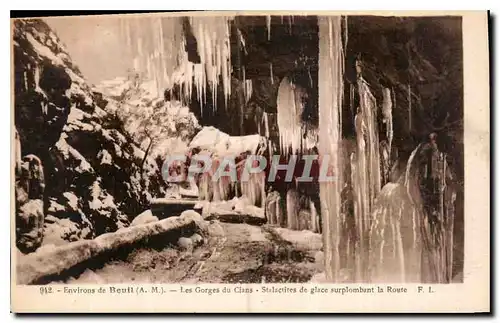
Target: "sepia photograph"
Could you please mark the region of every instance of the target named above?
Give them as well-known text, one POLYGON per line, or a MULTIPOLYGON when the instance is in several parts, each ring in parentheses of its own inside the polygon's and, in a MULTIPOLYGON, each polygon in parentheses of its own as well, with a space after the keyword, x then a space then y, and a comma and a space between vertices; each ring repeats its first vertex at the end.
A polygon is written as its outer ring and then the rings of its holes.
MULTIPOLYGON (((189 284, 193 290, 200 284, 232 284, 233 293, 255 292, 296 283, 337 284, 351 293, 366 292, 367 284, 390 284, 388 292, 400 293, 406 284, 463 284, 467 228, 464 219, 465 168, 463 16, 450 14, 424 16, 313 14, 207 13, 177 13, 82 15, 11 19, 13 140, 12 175, 14 237, 11 256, 15 259, 14 285, 43 286, 45 292, 81 293, 92 285, 121 284, 114 292, 134 291, 134 284, 189 284)), ((490 214, 475 214, 486 220, 490 214)))

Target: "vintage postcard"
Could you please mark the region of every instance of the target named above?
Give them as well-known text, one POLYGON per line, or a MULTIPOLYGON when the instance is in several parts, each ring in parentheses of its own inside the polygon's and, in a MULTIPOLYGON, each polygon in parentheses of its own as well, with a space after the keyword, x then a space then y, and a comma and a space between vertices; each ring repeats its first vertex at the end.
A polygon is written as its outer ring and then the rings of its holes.
POLYGON ((47 312, 243 312, 334 312, 490 312, 490 133, 488 12, 194 12, 91 15, 11 19, 12 127, 12 265, 12 311, 18 313, 47 312))

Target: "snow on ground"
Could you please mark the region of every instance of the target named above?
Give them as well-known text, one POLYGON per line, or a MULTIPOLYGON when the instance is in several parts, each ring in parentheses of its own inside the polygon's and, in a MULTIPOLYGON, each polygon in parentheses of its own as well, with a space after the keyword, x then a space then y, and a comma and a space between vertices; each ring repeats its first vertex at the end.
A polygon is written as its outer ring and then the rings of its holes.
POLYGON ((202 150, 207 150, 211 151, 215 150, 219 152, 226 151, 228 142, 230 136, 227 134, 212 126, 204 127, 192 140, 189 145, 190 148, 199 148, 202 150))
POLYGON ((48 211, 51 213, 55 213, 61 211, 65 211, 66 208, 62 205, 53 200, 50 200, 49 202, 49 206, 48 211))
POLYGON ((120 97, 124 92, 130 88, 131 86, 126 77, 116 77, 115 79, 107 80, 101 82, 94 87, 94 91, 102 93, 107 96, 114 97, 120 97))
POLYGON ((89 120, 91 117, 91 115, 79 109, 74 106, 70 107, 70 114, 68 115, 68 119, 66 124, 63 129, 64 131, 69 132, 75 130, 90 131, 94 131, 95 127, 90 123, 88 123, 85 119, 89 120))
POLYGON ((76 211, 78 208, 78 200, 77 196, 74 193, 70 192, 64 192, 63 195, 68 201, 68 205, 74 210, 76 211))
POLYGON ((66 160, 70 158, 70 156, 76 160, 80 161, 80 163, 75 169, 77 172, 82 173, 86 172, 93 171, 92 167, 82 155, 75 149, 67 143, 65 139, 62 136, 56 144, 56 146, 63 155, 66 160))
POLYGON ((133 153, 134 157, 139 160, 142 160, 144 158, 145 152, 139 148, 135 145, 132 145, 133 153))
POLYGON ((115 77, 117 78, 102 81, 100 84, 96 85, 96 89, 103 88, 111 88, 115 87, 120 86, 127 81, 127 78, 125 77, 115 77))
POLYGON ((31 44, 37 53, 42 57, 44 57, 52 61, 54 65, 64 66, 65 65, 61 58, 55 55, 47 46, 43 45, 30 34, 27 34, 26 37, 27 39, 31 44))
MULTIPOLYGON (((218 227, 220 232, 216 235, 209 234, 205 237, 206 243, 193 250, 185 251, 175 246, 167 246, 161 250, 151 249, 147 247, 136 249, 122 259, 104 264, 102 268, 87 271, 77 278, 71 278, 65 282, 72 284, 79 284, 87 282, 116 283, 128 283, 132 281, 139 283, 303 283, 308 281, 323 270, 323 265, 316 262, 305 253, 291 245, 277 241, 261 227, 245 224, 223 223, 213 222, 208 227, 218 227)), ((144 217, 148 218, 148 212, 144 212, 144 217)), ((215 232, 210 228, 207 232, 215 232)))
POLYGON ((295 245, 305 248, 320 250, 322 247, 322 238, 321 234, 306 230, 299 231, 282 228, 275 228, 275 231, 279 234, 281 238, 295 245))
POLYGON ((101 165, 112 165, 113 161, 112 157, 107 150, 103 149, 99 154, 98 157, 101 158, 101 165))
POLYGON ((231 136, 212 126, 206 126, 195 136, 189 145, 190 148, 199 148, 202 150, 208 150, 220 156, 236 156, 243 152, 248 151, 255 154, 261 139, 260 135, 236 136, 231 136))
POLYGON ((69 113, 67 122, 70 123, 77 121, 81 121, 85 118, 83 117, 89 117, 91 116, 81 110, 76 108, 77 107, 72 106, 70 110, 70 115, 69 113))

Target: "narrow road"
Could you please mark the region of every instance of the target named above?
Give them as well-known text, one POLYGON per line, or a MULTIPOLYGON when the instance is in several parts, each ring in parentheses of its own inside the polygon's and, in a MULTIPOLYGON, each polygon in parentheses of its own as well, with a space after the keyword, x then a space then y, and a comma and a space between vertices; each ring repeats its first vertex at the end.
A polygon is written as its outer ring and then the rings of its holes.
POLYGON ((224 232, 223 236, 209 237, 207 242, 192 251, 182 251, 176 247, 170 246, 162 250, 146 249, 136 249, 123 260, 116 260, 106 263, 102 268, 92 270, 88 269, 77 278, 72 277, 66 283, 82 284, 87 283, 199 283, 296 283, 309 281, 314 274, 321 272, 323 266, 321 261, 315 261, 315 255, 319 249, 306 243, 300 246, 285 240, 280 237, 275 228, 268 226, 256 226, 240 223, 225 223, 221 222, 220 225, 224 232))

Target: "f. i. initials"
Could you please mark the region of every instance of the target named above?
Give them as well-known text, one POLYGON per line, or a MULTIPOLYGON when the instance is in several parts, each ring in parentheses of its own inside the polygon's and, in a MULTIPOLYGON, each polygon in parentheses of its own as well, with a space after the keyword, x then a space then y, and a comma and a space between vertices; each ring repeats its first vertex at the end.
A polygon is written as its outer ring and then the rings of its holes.
POLYGON ((432 286, 428 286, 428 287, 427 291, 425 291, 423 286, 418 286, 418 293, 426 293, 424 292, 430 293, 434 293, 434 289, 433 291, 432 286))

